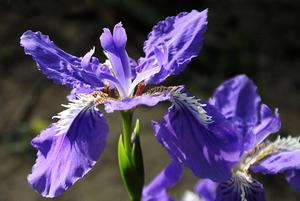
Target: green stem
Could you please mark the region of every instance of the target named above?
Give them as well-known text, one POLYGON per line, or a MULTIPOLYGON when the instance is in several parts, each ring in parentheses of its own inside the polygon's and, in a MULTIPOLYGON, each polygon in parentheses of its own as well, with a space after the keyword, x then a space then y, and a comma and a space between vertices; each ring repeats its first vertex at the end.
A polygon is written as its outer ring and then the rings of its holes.
POLYGON ((123 135, 123 139, 124 147, 127 152, 127 154, 130 154, 132 149, 131 138, 132 130, 132 126, 133 112, 131 111, 121 111, 122 121, 123 135))
POLYGON ((119 138, 118 149, 118 155, 120 172, 122 179, 123 183, 131 201, 141 201, 142 192, 144 184, 144 170, 142 152, 140 144, 139 135, 139 120, 137 120, 133 131, 133 112, 131 111, 121 111, 122 122, 123 132, 119 138), (135 137, 131 139, 132 132, 134 132, 135 137))

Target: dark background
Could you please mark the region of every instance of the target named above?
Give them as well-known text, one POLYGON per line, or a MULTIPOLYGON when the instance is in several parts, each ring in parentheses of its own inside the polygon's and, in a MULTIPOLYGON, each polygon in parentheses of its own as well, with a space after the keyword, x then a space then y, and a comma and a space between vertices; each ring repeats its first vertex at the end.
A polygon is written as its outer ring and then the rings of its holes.
MULTIPOLYGON (((209 8, 209 23, 202 52, 180 76, 168 79, 167 84, 186 84, 188 89, 205 100, 223 80, 241 73, 246 74, 254 80, 265 103, 274 109, 278 107, 281 115, 283 135, 291 134, 296 135, 300 133, 300 39, 300 1, 292 0, 254 0, 250 1, 230 0, 226 1, 176 0, 169 1, 155 0, 105 0, 101 1, 91 0, 56 0, 0 0, 0 144, 0 201, 23 201, 46 200, 35 193, 27 183, 26 178, 35 159, 35 152, 30 145, 30 140, 52 121, 51 117, 63 109, 59 104, 66 103, 65 96, 69 93, 70 89, 55 85, 52 81, 48 80, 35 68, 35 64, 30 56, 26 56, 19 44, 19 37, 28 29, 50 35, 59 47, 76 56, 82 56, 95 45, 96 55, 103 61, 103 55, 99 43, 99 37, 104 27, 112 28, 117 22, 122 21, 127 31, 128 39, 127 51, 130 56, 136 59, 143 55, 142 50, 143 42, 153 26, 160 20, 177 14, 182 11, 209 8)), ((111 131, 107 146, 103 155, 92 171, 62 196, 56 199, 62 201, 127 200, 126 194, 122 186, 117 167, 117 138, 121 131, 119 114, 106 115, 111 125, 111 131)), ((147 182, 156 175, 168 161, 166 153, 153 137, 150 125, 150 119, 160 120, 166 110, 167 104, 153 108, 139 108, 136 117, 142 117, 142 145, 145 156, 146 176, 147 182)), ((282 175, 270 176, 255 175, 265 186, 270 201, 300 201, 300 194, 291 190, 282 175)), ((192 190, 195 180, 187 170, 186 177, 172 193, 178 198, 186 188, 192 190)))

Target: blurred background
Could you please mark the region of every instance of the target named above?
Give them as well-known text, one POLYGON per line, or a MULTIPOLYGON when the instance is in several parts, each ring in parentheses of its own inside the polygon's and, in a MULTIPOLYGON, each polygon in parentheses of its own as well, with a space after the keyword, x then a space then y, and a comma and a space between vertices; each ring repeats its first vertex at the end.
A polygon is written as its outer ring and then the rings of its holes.
MULTIPOLYGON (((66 96, 71 89, 55 85, 37 70, 31 57, 25 55, 19 44, 19 37, 27 30, 40 31, 50 36, 60 48, 76 56, 82 56, 94 46, 96 47, 95 55, 104 61, 102 50, 99 43, 99 37, 104 27, 112 28, 117 22, 122 21, 127 31, 128 39, 127 51, 130 56, 136 59, 143 55, 142 49, 143 43, 151 29, 158 21, 177 14, 182 11, 209 8, 209 24, 205 37, 203 49, 199 57, 195 58, 184 72, 175 78, 169 78, 167 84, 186 84, 188 89, 203 99, 207 99, 213 92, 214 88, 224 80, 238 74, 246 74, 256 82, 264 102, 274 109, 278 107, 281 115, 283 135, 300 134, 300 39, 300 2, 293 0, 255 0, 249 1, 229 0, 225 1, 209 0, 150 0, 53 0, 0 0, 0 176, 0 201, 34 201, 47 200, 35 193, 27 183, 26 178, 35 159, 35 151, 30 145, 30 140, 52 121, 51 117, 62 110, 60 104, 67 103, 66 96)), ((117 164, 117 138, 121 131, 119 114, 107 115, 111 130, 106 149, 98 162, 93 169, 62 196, 54 199, 58 201, 86 201, 127 200, 127 196, 122 186, 117 164)), ((150 125, 150 119, 160 120, 167 109, 168 103, 152 108, 139 108, 135 117, 142 117, 142 143, 144 155, 147 182, 157 174, 168 162, 168 156, 153 136, 150 125)), ((255 175, 265 186, 270 201, 300 201, 300 196, 289 187, 283 176, 269 176, 255 175)), ((178 199, 185 189, 192 190, 195 181, 190 172, 186 171, 185 177, 171 193, 178 199)))

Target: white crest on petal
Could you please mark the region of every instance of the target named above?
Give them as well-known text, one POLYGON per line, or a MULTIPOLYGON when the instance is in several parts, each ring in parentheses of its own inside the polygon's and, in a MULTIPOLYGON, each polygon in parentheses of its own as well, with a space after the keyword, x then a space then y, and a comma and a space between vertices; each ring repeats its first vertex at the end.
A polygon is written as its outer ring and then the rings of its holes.
POLYGON ((188 191, 185 191, 183 196, 182 197, 181 201, 202 201, 202 199, 200 199, 198 195, 191 191, 187 190, 188 191))
POLYGON ((65 133, 66 133, 73 121, 80 112, 86 107, 95 105, 95 103, 98 97, 94 95, 90 94, 86 94, 88 95, 83 95, 77 96, 77 99, 71 100, 67 105, 63 104, 61 105, 66 108, 68 108, 63 111, 59 113, 58 114, 58 115, 51 117, 59 119, 56 126, 57 128, 57 134, 55 135, 61 135, 65 133))
POLYGON ((199 119, 204 126, 208 126, 206 125, 213 122, 213 121, 211 116, 209 116, 204 108, 207 105, 200 102, 200 99, 195 98, 194 96, 190 96, 184 92, 182 92, 183 90, 183 86, 173 86, 169 87, 159 86, 160 87, 155 87, 146 92, 148 93, 147 94, 154 96, 165 95, 170 97, 173 103, 177 106, 181 107, 181 105, 183 105, 191 110, 197 114, 199 119))
POLYGON ((286 152, 291 151, 300 150, 300 137, 293 137, 289 136, 286 138, 281 138, 279 135, 276 140, 273 142, 266 143, 262 143, 256 147, 253 151, 245 155, 244 159, 242 161, 239 166, 239 169, 245 172, 247 172, 251 166, 274 153, 279 152, 286 152))
POLYGON ((240 200, 243 201, 247 201, 247 195, 249 192, 253 192, 249 189, 256 189, 258 185, 261 185, 256 181, 251 178, 251 177, 244 173, 240 172, 236 172, 231 178, 231 179, 223 183, 219 184, 219 188, 222 189, 223 192, 236 192, 240 194, 240 200))

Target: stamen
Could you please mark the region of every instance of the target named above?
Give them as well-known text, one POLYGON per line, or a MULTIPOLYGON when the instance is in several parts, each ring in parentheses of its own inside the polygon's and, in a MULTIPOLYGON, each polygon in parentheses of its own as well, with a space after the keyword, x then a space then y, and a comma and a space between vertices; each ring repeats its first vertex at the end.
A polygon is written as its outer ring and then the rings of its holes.
POLYGON ((109 85, 108 84, 104 86, 102 90, 103 93, 109 94, 110 88, 109 90, 109 85))
POLYGON ((142 93, 145 87, 145 83, 144 82, 140 82, 137 86, 137 90, 136 91, 135 96, 139 96, 143 94, 142 93))

